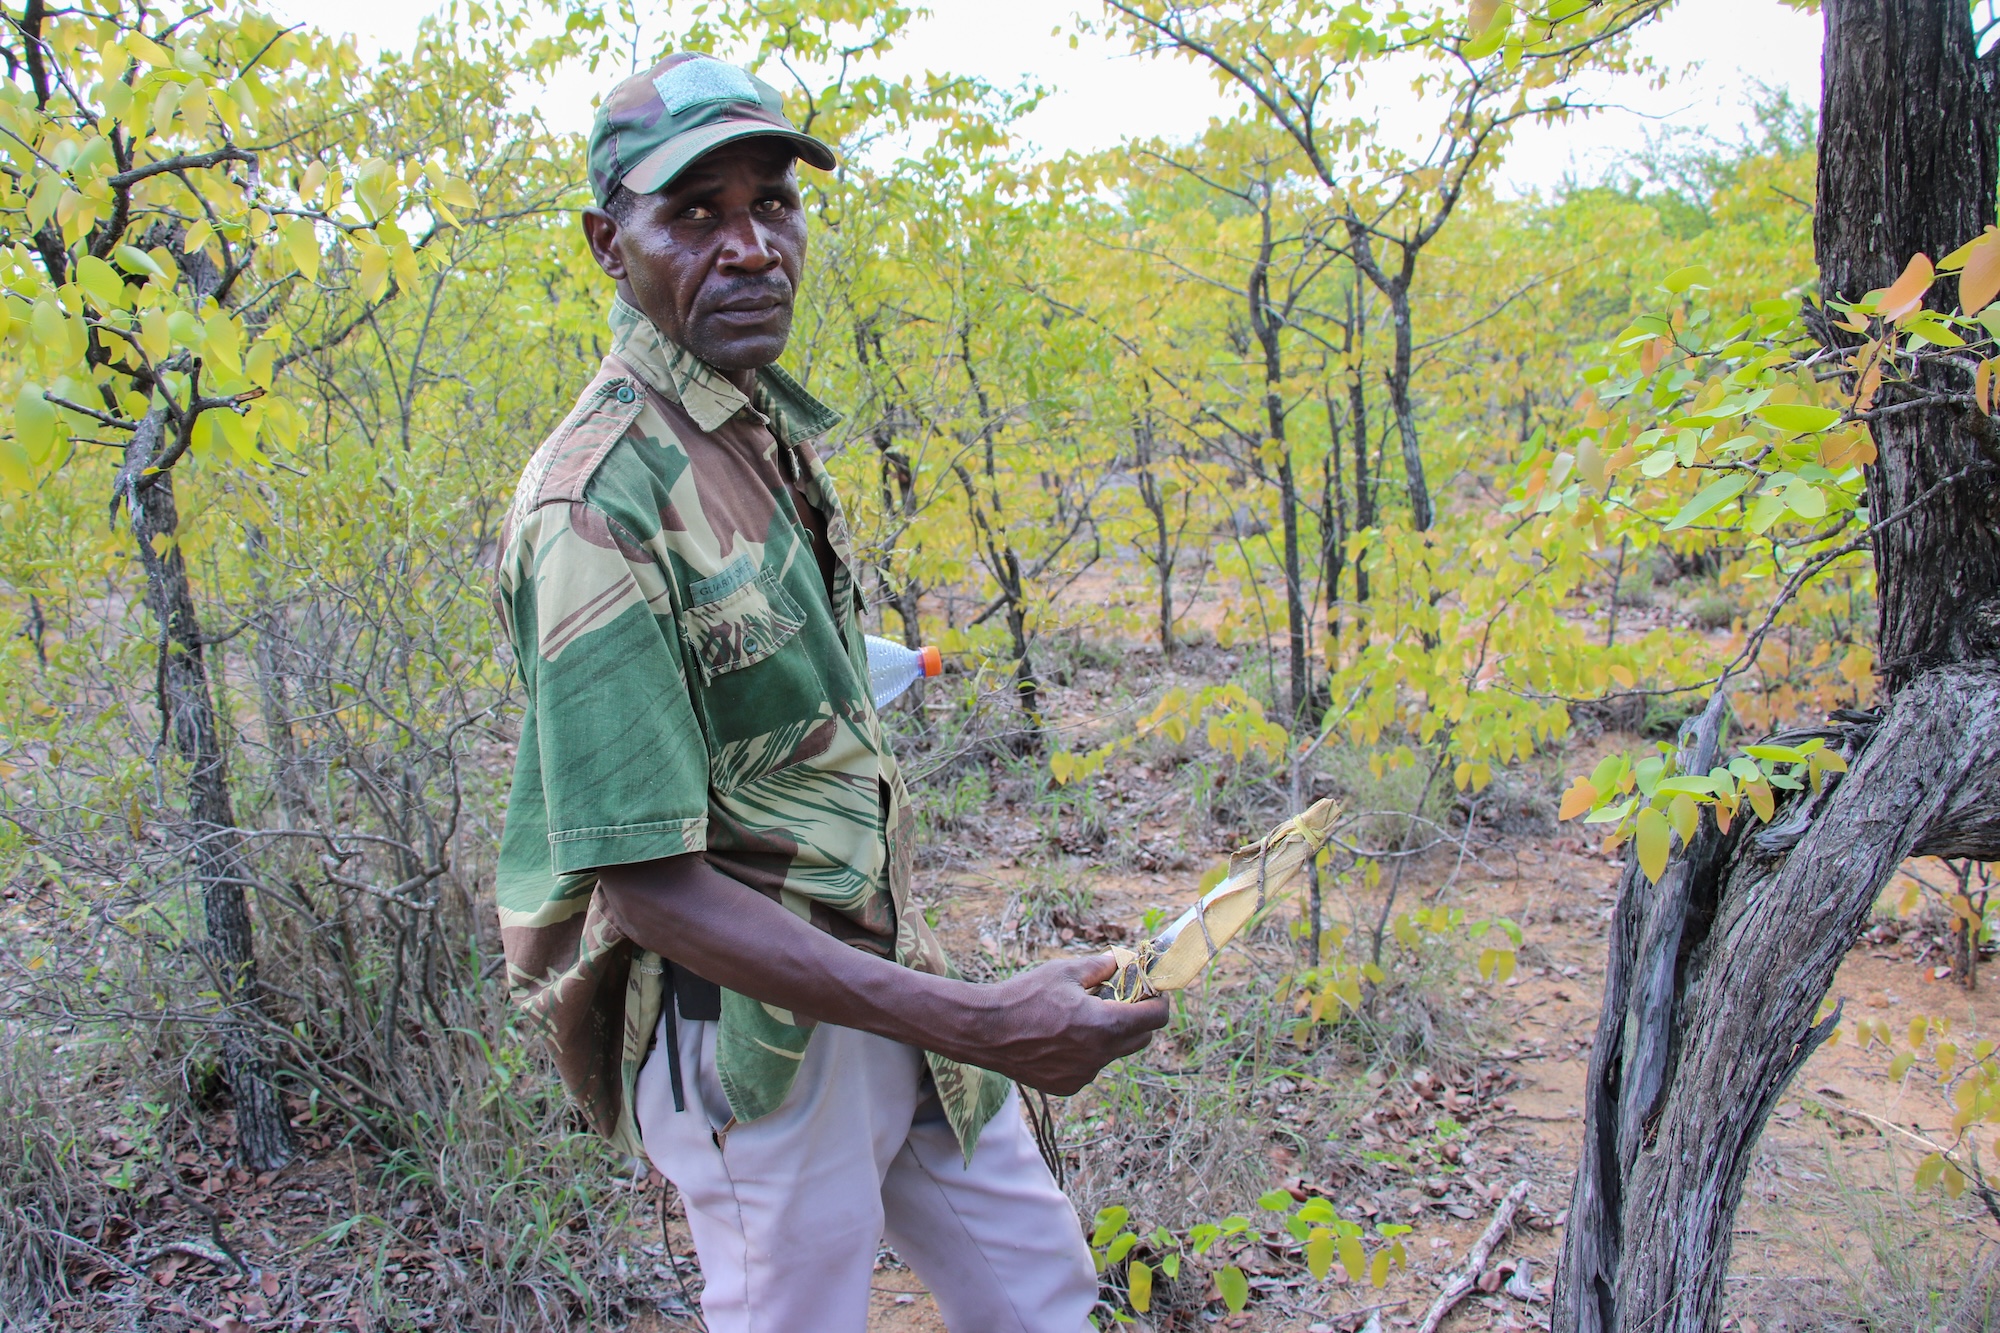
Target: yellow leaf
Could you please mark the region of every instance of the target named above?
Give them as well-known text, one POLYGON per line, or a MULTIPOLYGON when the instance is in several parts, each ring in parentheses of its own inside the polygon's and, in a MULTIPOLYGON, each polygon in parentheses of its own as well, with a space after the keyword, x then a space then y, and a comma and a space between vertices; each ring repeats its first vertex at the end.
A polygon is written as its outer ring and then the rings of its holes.
POLYGON ((1964 268, 1959 280, 1960 306, 1964 314, 1971 315, 1985 307, 2000 293, 2000 230, 1989 224, 1980 237, 1972 243, 1966 256, 1964 268))
POLYGON ((45 350, 68 341, 62 309, 53 300, 45 296, 35 301, 31 311, 29 323, 35 342, 45 350))
POLYGON ((1900 276, 1883 294, 1878 303, 1878 312, 1882 318, 1899 322, 1921 310, 1923 298, 1935 278, 1935 270, 1928 256, 1918 252, 1909 262, 1900 276))
POLYGON ((254 345, 245 363, 245 375, 255 384, 268 389, 273 379, 277 349, 276 344, 266 338, 254 345))
POLYGON ((215 233, 208 222, 202 221, 196 223, 188 229, 183 242, 183 253, 194 254, 204 248, 215 233))
POLYGON ((1592 441, 1586 439, 1579 444, 1576 455, 1576 472, 1593 488, 1602 487, 1605 479, 1605 468, 1603 456, 1592 441))
POLYGON ((23 452, 25 461, 37 466, 46 460, 54 446, 57 421, 57 410, 48 402, 40 388, 32 385, 23 388, 15 403, 14 412, 15 439, 23 452))
POLYGON ((1152 1286, 1152 1268, 1142 1261, 1132 1260, 1128 1272, 1128 1292, 1131 1306, 1136 1313, 1144 1314, 1149 1311, 1152 1286))
POLYGON ((1359 1238, 1351 1236, 1341 1236, 1337 1243, 1341 1263, 1351 1281, 1359 1282, 1364 1279, 1367 1269, 1365 1252, 1359 1238))
POLYGON ((1559 821, 1567 821, 1588 810, 1594 805, 1598 797, 1597 791, 1587 779, 1580 778, 1564 793, 1558 815, 1559 821))
POLYGON ((1935 1052, 1935 1057, 1942 1075, 1948 1076, 1957 1061, 1958 1051, 1955 1043, 1949 1042, 1939 1042, 1935 1052))
POLYGON ((1615 664, 1609 667, 1609 673, 1612 679, 1622 687, 1628 689, 1633 688, 1636 684, 1636 676, 1629 667, 1619 664, 1615 664))
POLYGON ((1323 1280, 1330 1270, 1334 1254, 1334 1240, 1331 1233, 1322 1228, 1314 1228, 1305 1247, 1305 1260, 1309 1271, 1316 1280, 1323 1280))
POLYGON ((1943 1157, 1934 1151, 1922 1159, 1915 1171, 1914 1182, 1917 1189, 1921 1190, 1929 1188, 1937 1183, 1942 1175, 1945 1164, 1943 1157))
POLYGON ((215 412, 217 430, 241 462, 252 465, 266 464, 269 460, 255 445, 255 433, 250 422, 242 414, 226 409, 220 409, 215 412))
MULTIPOLYGON (((392 265, 399 287, 405 291, 414 291, 418 283, 418 273, 415 249, 405 240, 400 242, 391 248, 392 265)), ((1241 758, 1240 752, 1236 757, 1241 758)))
POLYGON ((314 222, 307 218, 294 218, 287 221, 283 229, 283 237, 286 248, 296 268, 309 282, 316 281, 320 267, 321 253, 314 222))
POLYGON ((371 301, 379 298, 386 289, 389 269, 389 258, 385 249, 373 240, 357 239, 356 244, 360 259, 359 283, 364 296, 371 301))
POLYGON ((1639 812, 1637 823, 1637 849, 1641 867, 1649 881, 1657 882, 1667 866, 1670 846, 1670 827, 1664 815, 1656 809, 1649 807, 1639 812))
POLYGON ((142 350, 149 359, 156 362, 164 358, 171 349, 171 332, 166 313, 157 309, 147 311, 140 317, 139 342, 142 350))
POLYGON ((1667 812, 1668 822, 1685 843, 1692 840, 1698 826, 1699 814, 1696 804, 1688 794, 1680 793, 1670 802, 1667 812))
POLYGON ((1909 1043, 1912 1047, 1921 1047, 1926 1039, 1928 1032, 1928 1021, 1922 1017, 1917 1017, 1910 1021, 1907 1035, 1909 1043))
POLYGON ((1369 1284, 1378 1289, 1382 1288, 1386 1285, 1390 1268, 1390 1256, 1386 1250, 1378 1250, 1371 1260, 1369 1268, 1369 1284))
POLYGON ((25 452, 16 438, 0 438, 0 478, 10 489, 21 492, 32 490, 34 486, 34 477, 25 452))
POLYGON ((1775 801, 1769 784, 1762 780, 1745 783, 1745 792, 1753 809, 1761 820, 1768 822, 1773 816, 1775 809, 1775 801))

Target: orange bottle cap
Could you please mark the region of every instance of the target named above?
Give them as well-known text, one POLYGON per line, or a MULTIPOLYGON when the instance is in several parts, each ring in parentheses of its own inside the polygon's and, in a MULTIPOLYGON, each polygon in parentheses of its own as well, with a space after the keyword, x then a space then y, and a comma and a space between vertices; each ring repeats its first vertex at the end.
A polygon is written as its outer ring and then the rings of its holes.
POLYGON ((941 651, 934 645, 926 645, 919 652, 924 677, 935 677, 941 674, 942 668, 941 651))

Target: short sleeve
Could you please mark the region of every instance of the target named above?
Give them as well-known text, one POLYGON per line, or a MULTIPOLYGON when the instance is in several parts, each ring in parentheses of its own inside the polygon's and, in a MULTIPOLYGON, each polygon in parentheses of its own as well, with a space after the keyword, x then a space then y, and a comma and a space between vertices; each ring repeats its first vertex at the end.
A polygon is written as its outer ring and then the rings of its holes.
POLYGON ((534 800, 524 786, 538 786, 552 871, 557 875, 699 851, 707 845, 708 753, 692 707, 666 575, 654 559, 593 505, 585 501, 548 503, 527 515, 520 537, 523 559, 510 610, 510 630, 529 703, 522 743, 532 734, 537 763, 518 766, 512 802, 534 800))

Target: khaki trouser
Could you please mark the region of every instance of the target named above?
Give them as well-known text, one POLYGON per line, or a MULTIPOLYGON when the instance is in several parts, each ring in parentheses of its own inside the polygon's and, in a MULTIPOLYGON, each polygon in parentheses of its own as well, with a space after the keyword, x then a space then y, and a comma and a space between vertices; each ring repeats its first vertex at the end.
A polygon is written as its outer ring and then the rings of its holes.
POLYGON ((885 1236, 931 1291, 951 1333, 1081 1333, 1097 1295, 1097 1281, 1074 1207, 1055 1186, 1012 1094, 983 1132, 969 1166, 933 1095, 918 1051, 873 1034, 821 1024, 810 1040, 797 1080, 780 1109, 758 1120, 732 1126, 714 1067, 715 1023, 677 1021, 686 1111, 675 1112, 665 1047, 670 1028, 664 1015, 654 1053, 639 1073, 636 1109, 648 1157, 682 1194, 705 1283, 701 1304, 709 1333, 861 1333, 867 1326, 871 1277, 879 1243, 885 1236))

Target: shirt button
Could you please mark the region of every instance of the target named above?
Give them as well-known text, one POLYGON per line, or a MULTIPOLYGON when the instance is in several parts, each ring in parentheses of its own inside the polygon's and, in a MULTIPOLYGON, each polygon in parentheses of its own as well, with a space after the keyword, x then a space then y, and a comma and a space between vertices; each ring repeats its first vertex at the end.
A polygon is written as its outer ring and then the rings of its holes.
POLYGON ((636 395, 631 386, 626 384, 622 384, 616 389, 615 398, 622 403, 629 403, 635 400, 636 395))
POLYGON ((754 640, 746 640, 744 645, 746 653, 755 654, 758 650, 758 643, 754 640))

